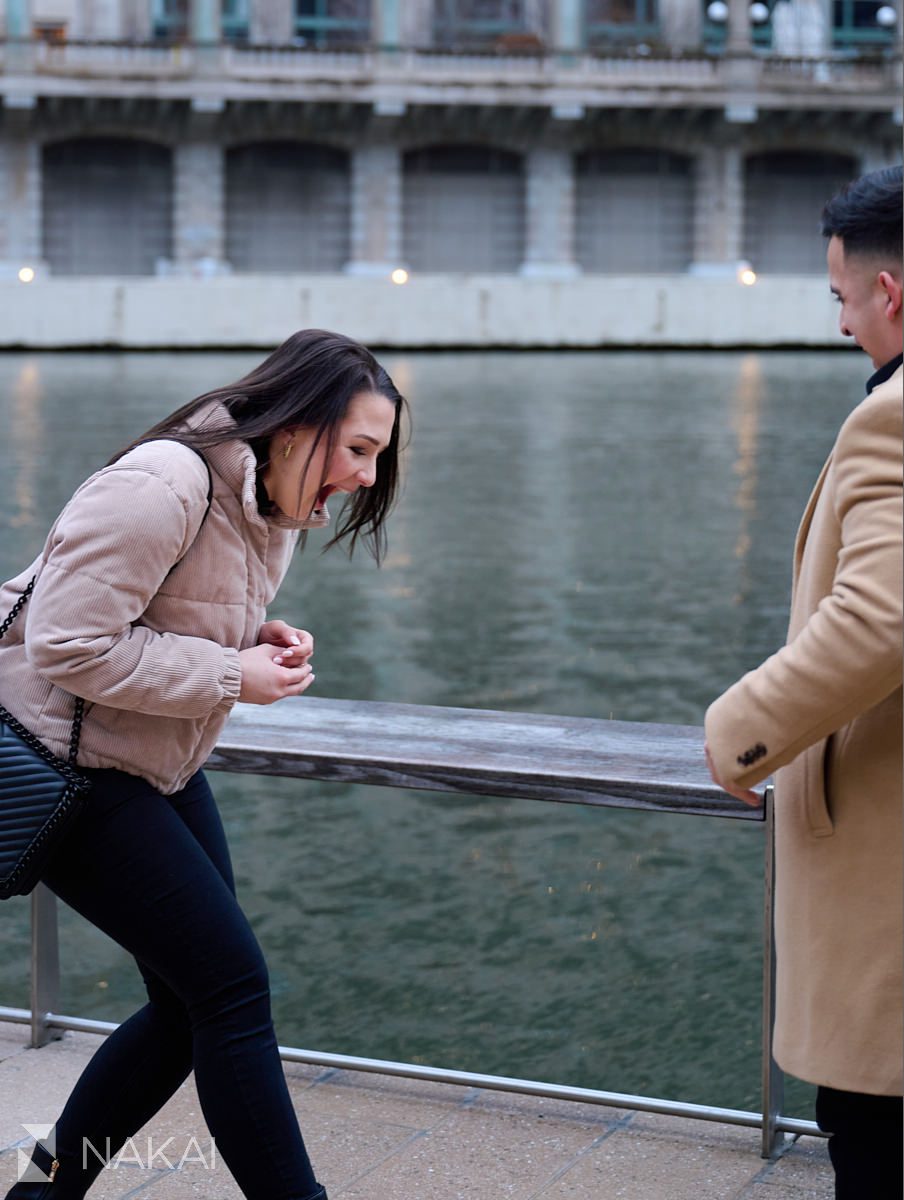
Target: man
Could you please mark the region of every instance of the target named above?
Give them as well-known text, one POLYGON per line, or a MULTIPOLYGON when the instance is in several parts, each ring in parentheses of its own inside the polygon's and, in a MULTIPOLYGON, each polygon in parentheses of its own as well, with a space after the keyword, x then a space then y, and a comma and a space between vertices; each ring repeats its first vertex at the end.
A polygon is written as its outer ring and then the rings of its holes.
POLYGON ((804 512, 795 547, 790 623, 787 645, 721 695, 706 713, 707 758, 713 778, 723 789, 753 805, 761 802, 753 787, 775 771, 777 1003, 774 1056, 782 1069, 818 1085, 816 1116, 829 1141, 839 1200, 900 1200, 902 1172, 902 316, 902 169, 890 168, 862 176, 833 197, 822 212, 831 290, 841 305, 840 328, 868 353, 875 369, 864 399, 845 421, 804 512))

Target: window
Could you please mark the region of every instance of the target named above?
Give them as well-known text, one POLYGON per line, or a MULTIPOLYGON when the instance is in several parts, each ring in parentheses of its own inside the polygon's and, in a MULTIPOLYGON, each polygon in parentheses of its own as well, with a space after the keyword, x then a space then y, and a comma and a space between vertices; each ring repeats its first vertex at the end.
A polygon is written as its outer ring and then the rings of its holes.
POLYGON ((434 40, 438 46, 455 49, 490 49, 496 52, 502 51, 535 50, 542 48, 546 26, 545 4, 526 0, 437 0, 434 9, 434 40))
MULTIPOLYGON (((152 0, 152 34, 154 38, 169 41, 185 40, 191 36, 191 0, 152 0)), ((247 40, 249 29, 249 0, 221 0, 221 38, 230 41, 247 40)))
POLYGON ((368 44, 371 39, 371 0, 295 0, 294 32, 297 43, 307 46, 324 48, 368 44))
POLYGON ((189 0, 153 0, 152 9, 152 33, 155 38, 163 39, 168 41, 186 39, 189 31, 189 0))
POLYGON ((878 48, 893 45, 898 14, 896 5, 885 0, 833 0, 832 8, 833 16, 832 45, 836 48, 878 48))
POLYGON ((237 42, 247 41, 249 34, 249 0, 222 0, 222 37, 224 41, 237 42))
POLYGON ((590 48, 597 48, 610 42, 639 41, 657 36, 659 27, 658 0, 585 0, 585 44, 590 48))
MULTIPOLYGON (((703 32, 704 48, 710 52, 719 53, 723 52, 727 41, 728 25, 728 0, 703 0, 703 32)), ((773 47, 773 13, 781 0, 757 0, 749 6, 750 32, 751 43, 754 48, 767 50, 773 47)), ((792 19, 796 26, 801 24, 796 14, 792 19)), ((818 7, 823 0, 812 0, 818 7)))
MULTIPOLYGON (((894 44, 897 19, 896 0, 831 0, 828 4, 821 0, 756 0, 750 5, 751 39, 754 47, 773 50, 779 55, 825 55, 834 49, 877 50, 894 44)), ((707 49, 718 52, 724 49, 727 33, 728 6, 725 0, 702 0, 704 11, 704 43, 707 49)))

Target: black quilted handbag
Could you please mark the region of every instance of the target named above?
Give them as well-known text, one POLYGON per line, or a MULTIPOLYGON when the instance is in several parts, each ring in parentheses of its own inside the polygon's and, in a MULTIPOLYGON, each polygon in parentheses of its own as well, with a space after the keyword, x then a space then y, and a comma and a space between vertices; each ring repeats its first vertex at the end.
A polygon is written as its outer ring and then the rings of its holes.
MULTIPOLYGON (((27 894, 35 887, 52 852, 83 806, 90 782, 75 769, 85 701, 78 696, 75 705, 68 761, 57 757, 0 704, 0 899, 27 894)), ((34 576, 0 627, 0 639, 4 636, 32 593, 36 580, 34 576)))

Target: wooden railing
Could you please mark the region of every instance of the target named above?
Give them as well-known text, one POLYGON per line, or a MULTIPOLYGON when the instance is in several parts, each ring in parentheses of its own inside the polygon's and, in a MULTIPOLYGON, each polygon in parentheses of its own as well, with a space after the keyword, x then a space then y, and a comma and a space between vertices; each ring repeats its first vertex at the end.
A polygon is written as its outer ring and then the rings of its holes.
MULTIPOLYGON (((285 1060, 533 1094, 761 1128, 764 1157, 779 1152, 787 1134, 818 1134, 815 1124, 782 1116, 783 1078, 772 1057, 772 1030, 774 1009, 772 891, 773 872, 771 787, 763 807, 755 810, 724 793, 710 780, 703 758, 702 731, 696 727, 632 723, 525 713, 304 698, 269 707, 236 706, 207 765, 211 770, 505 797, 724 818, 755 823, 764 830, 762 1111, 749 1112, 633 1095, 284 1047, 280 1051, 285 1060)), ((109 1033, 114 1024, 59 1013, 59 966, 56 897, 41 884, 32 895, 32 981, 30 1010, 0 1008, 0 1019, 31 1023, 32 1045, 41 1046, 67 1029, 109 1033)))
POLYGON ((513 712, 305 698, 267 707, 237 705, 208 764, 213 769, 341 782, 479 794, 684 813, 762 821, 764 815, 723 792, 710 780, 703 758, 701 730, 694 727, 632 723, 513 712))

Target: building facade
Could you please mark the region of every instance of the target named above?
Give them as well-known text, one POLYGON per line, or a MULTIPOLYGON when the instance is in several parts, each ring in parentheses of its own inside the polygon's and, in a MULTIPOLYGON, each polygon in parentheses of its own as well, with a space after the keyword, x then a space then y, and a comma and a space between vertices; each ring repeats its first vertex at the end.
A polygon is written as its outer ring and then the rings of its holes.
POLYGON ((820 274, 825 266, 813 216, 834 187, 854 173, 901 159, 901 4, 868 0, 429 0, 5 0, 0 88, 0 274, 9 280, 26 267, 41 277, 283 275, 384 276, 402 266, 412 275, 503 276, 552 280, 601 275, 730 275, 745 260, 762 276, 820 274))

